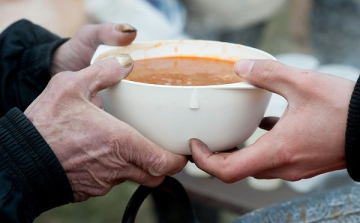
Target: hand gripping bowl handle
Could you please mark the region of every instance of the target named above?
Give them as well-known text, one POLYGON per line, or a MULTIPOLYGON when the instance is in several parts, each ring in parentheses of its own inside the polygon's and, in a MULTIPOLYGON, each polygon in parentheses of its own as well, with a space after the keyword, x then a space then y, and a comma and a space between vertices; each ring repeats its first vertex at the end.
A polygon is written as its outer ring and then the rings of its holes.
POLYGON ((130 199, 128 203, 123 216, 122 223, 134 223, 138 211, 141 205, 148 195, 152 194, 155 201, 156 210, 159 222, 186 223, 199 223, 195 215, 189 198, 187 193, 181 184, 175 179, 171 177, 166 176, 163 182, 158 186, 154 188, 151 188, 143 186, 139 186, 130 199), (173 210, 168 210, 172 208, 176 208, 173 210))

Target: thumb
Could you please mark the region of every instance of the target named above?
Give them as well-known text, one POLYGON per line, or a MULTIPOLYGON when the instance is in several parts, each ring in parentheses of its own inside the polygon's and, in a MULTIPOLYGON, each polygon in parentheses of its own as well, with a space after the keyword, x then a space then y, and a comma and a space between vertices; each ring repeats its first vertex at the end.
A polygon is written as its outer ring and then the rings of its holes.
POLYGON ((251 84, 257 87, 265 89, 279 94, 286 97, 288 91, 294 90, 293 88, 296 86, 301 75, 302 74, 311 72, 287 66, 279 62, 272 60, 240 60, 235 63, 234 70, 239 76, 243 78, 251 84))
POLYGON ((119 54, 117 56, 99 61, 88 67, 78 72, 79 78, 81 79, 81 83, 83 87, 87 89, 87 93, 86 97, 89 99, 93 98, 98 92, 113 85, 117 83, 121 80, 127 77, 127 75, 131 72, 134 63, 130 55, 126 54, 119 54))

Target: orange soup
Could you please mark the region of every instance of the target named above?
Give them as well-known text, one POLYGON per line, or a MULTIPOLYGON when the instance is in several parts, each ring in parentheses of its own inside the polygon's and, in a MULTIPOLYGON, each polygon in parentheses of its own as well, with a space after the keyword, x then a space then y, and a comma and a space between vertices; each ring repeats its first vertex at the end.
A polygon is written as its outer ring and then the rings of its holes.
POLYGON ((243 80, 233 71, 234 62, 230 61, 208 58, 186 57, 167 57, 165 58, 158 58, 139 60, 135 61, 133 70, 129 76, 125 79, 132 81, 153 84, 164 85, 187 86, 196 86, 215 85, 235 83, 243 80))

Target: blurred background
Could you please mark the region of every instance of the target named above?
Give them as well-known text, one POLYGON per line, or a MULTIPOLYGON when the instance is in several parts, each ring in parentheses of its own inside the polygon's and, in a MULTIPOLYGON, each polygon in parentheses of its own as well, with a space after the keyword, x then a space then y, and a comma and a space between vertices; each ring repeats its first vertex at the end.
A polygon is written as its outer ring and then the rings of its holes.
MULTIPOLYGON (((25 18, 44 27, 62 37, 71 37, 83 24, 108 22, 123 23, 129 23, 138 29, 138 37, 136 41, 172 39, 206 39, 237 43, 258 48, 273 54, 280 61, 291 66, 315 70, 356 80, 360 72, 360 30, 358 25, 360 21, 360 0, 220 0, 75 0, 0 0, 0 32, 13 22, 21 18, 25 18)), ((125 208, 128 201, 138 185, 130 182, 126 182, 116 187, 106 196, 91 199, 83 203, 67 205, 42 214, 35 223, 56 222, 89 222, 120 222, 125 208)), ((345 172, 330 173, 310 179, 293 183, 278 181, 257 181, 253 179, 246 179, 247 186, 252 189, 271 193, 284 187, 293 190, 295 196, 299 196, 323 189, 330 179, 340 179, 343 184, 351 183, 345 172)), ((232 210, 207 204, 206 199, 199 200, 193 199, 197 213, 204 222, 228 222, 245 212, 232 210)), ((149 198, 143 205, 138 216, 138 222, 147 223, 156 222, 153 202, 149 198)), ((266 115, 274 115, 281 116, 286 107, 286 102, 281 96, 274 96, 266 115)), ((200 177, 209 177, 204 174, 197 172, 196 167, 188 166, 184 174, 200 177)), ((245 144, 251 144, 265 132, 259 130, 245 144)), ((279 201, 270 199, 269 203, 279 201)))

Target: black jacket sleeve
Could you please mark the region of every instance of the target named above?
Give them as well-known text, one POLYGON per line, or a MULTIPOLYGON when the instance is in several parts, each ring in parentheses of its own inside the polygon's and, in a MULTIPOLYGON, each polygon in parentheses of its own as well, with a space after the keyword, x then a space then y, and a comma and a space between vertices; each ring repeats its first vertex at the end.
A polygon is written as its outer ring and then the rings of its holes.
POLYGON ((73 202, 73 195, 70 184, 64 171, 56 157, 46 142, 32 124, 20 110, 24 110, 43 90, 50 79, 50 70, 52 55, 55 49, 66 40, 60 38, 26 20, 22 20, 12 25, 0 34, 0 118, 0 164, 0 222, 31 222, 41 213, 54 207, 73 202))
POLYGON ((22 111, 26 109, 31 102, 43 91, 50 79, 50 70, 52 55, 55 49, 60 45, 66 41, 66 39, 62 39, 42 28, 26 20, 20 20, 10 26, 0 34, 0 117, 13 107, 17 107, 22 111))
POLYGON ((55 155, 33 125, 20 110, 13 108, 4 117, 0 119, 0 222, 9 222, 26 223, 31 222, 39 215, 43 212, 55 207, 74 201, 71 186, 63 169, 55 155))
POLYGON ((355 86, 351 99, 349 107, 346 132, 345 149, 346 164, 347 170, 351 178, 355 181, 360 182, 360 77, 355 86))

